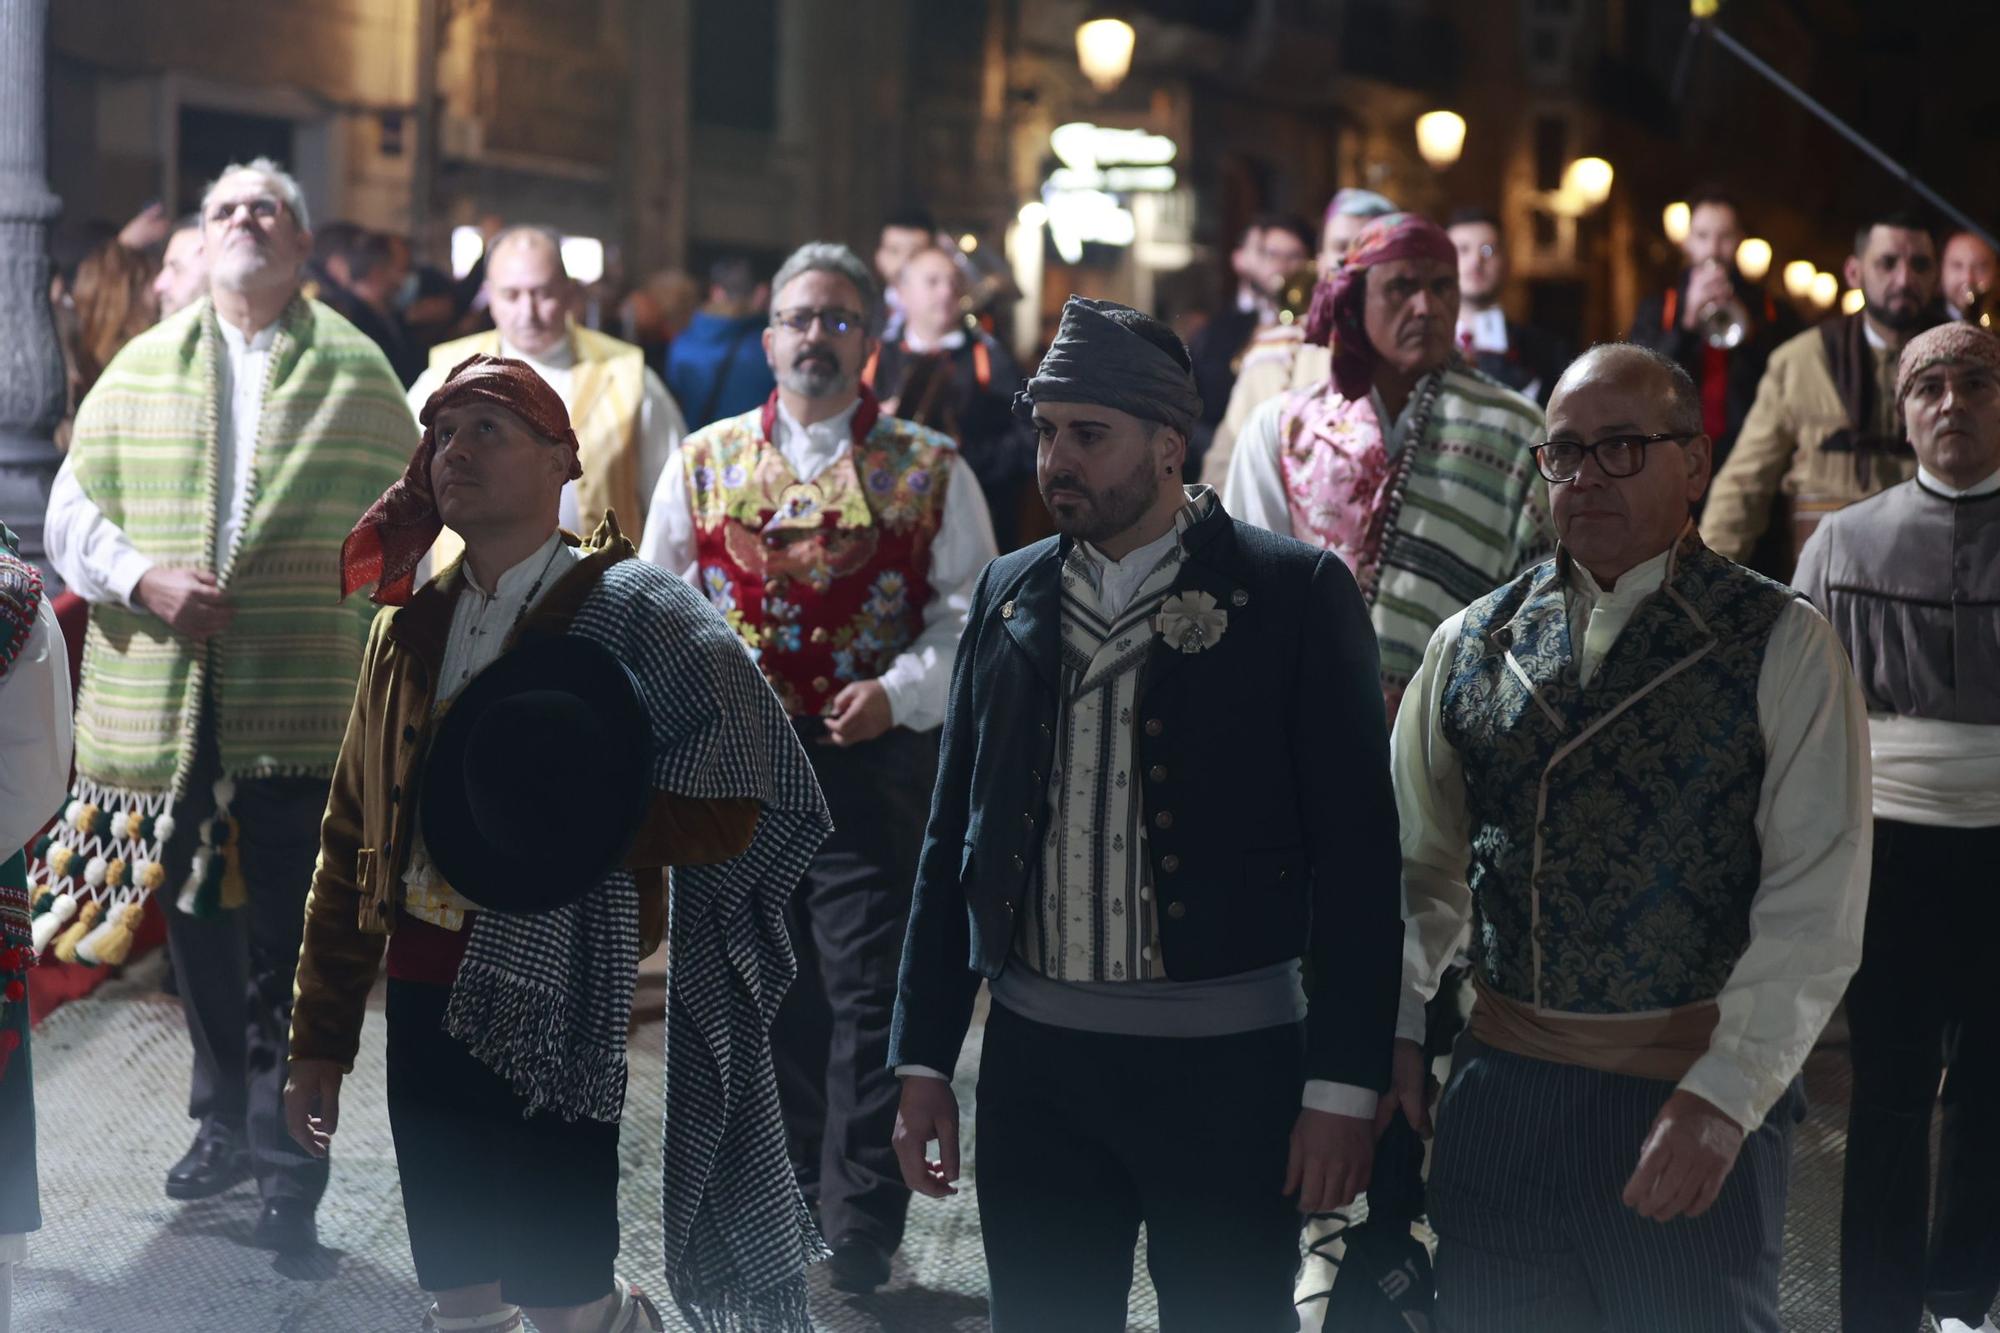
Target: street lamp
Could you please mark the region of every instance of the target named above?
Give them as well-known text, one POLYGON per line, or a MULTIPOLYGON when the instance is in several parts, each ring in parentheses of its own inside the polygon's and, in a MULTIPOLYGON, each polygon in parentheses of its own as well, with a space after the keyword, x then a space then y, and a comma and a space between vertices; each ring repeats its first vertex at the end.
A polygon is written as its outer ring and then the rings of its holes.
POLYGON ((1788 295, 1795 301, 1804 301, 1810 297, 1817 268, 1809 261, 1801 259, 1789 262, 1783 269, 1783 285, 1788 295))
POLYGON ((1130 23, 1121 18, 1100 12, 1086 18, 1075 33, 1079 64, 1086 77, 1101 92, 1112 92, 1129 73, 1136 39, 1135 31, 1130 23))
POLYGON ((1691 224, 1691 209, 1686 201, 1674 201, 1665 206, 1662 216, 1663 230, 1668 240, 1677 246, 1684 243, 1689 233, 1691 224))
POLYGON ((1583 157, 1572 161, 1564 173, 1562 189, 1579 200, 1585 209, 1593 209, 1603 204, 1609 197, 1614 176, 1612 164, 1600 157, 1583 157))
POLYGON ((1433 110, 1418 117, 1415 124, 1418 151, 1429 166, 1436 170, 1443 170, 1453 165, 1461 156, 1466 132, 1466 123, 1462 117, 1448 110, 1433 110))
POLYGON ((1809 294, 1814 305, 1822 309, 1829 308, 1834 304, 1840 293, 1840 279, 1830 272, 1821 271, 1816 273, 1813 279, 1809 294))
POLYGON ((1761 282, 1768 273, 1772 262, 1772 248, 1768 242, 1760 238, 1750 237, 1740 243, 1736 252, 1736 265, 1742 276, 1752 283, 1761 282))

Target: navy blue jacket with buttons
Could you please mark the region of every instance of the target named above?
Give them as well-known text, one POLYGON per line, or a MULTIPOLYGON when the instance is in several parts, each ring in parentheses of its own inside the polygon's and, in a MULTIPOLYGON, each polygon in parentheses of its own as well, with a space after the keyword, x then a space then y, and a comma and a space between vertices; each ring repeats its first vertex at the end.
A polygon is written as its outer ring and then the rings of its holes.
MULTIPOLYGON (((1309 992, 1306 1076, 1381 1090, 1387 1085, 1401 971, 1400 856, 1376 639, 1355 581, 1337 556, 1232 520, 1219 507, 1189 529, 1175 591, 1206 590, 1229 617, 1222 637, 1203 652, 1182 653, 1159 641, 1145 665, 1134 722, 1164 971, 1174 980, 1213 979, 1303 956, 1309 992)), ((952 1070, 968 1027, 978 984, 1010 964, 1017 915, 1031 909, 1053 803, 1048 789, 1058 713, 1061 566, 1068 540, 1052 538, 994 560, 979 579, 955 664, 937 782, 908 928, 892 1036, 891 1062, 952 1070)))

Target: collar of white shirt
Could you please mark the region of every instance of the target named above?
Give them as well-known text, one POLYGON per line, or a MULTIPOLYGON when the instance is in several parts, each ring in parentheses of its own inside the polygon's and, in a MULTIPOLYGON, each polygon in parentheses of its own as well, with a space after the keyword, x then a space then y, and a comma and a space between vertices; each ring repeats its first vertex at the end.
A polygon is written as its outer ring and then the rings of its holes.
POLYGON ((910 352, 921 353, 956 350, 964 346, 967 340, 966 333, 962 328, 950 330, 935 342, 927 344, 906 327, 904 334, 904 345, 910 352))
POLYGON ((245 335, 239 327, 225 319, 218 319, 226 348, 233 359, 249 351, 266 351, 273 345, 277 330, 277 322, 273 321, 253 335, 245 335))
POLYGON ((1504 312, 1499 306, 1482 310, 1462 308, 1456 329, 1462 346, 1469 333, 1471 351, 1505 354, 1509 347, 1504 312))
POLYGON ((1594 607, 1609 609, 1633 605, 1659 588, 1664 582, 1673 548, 1669 548, 1633 567, 1620 576, 1611 590, 1604 590, 1586 567, 1572 558, 1569 563, 1574 576, 1571 586, 1579 596, 1594 607))
POLYGON ((859 406, 859 397, 845 409, 832 416, 808 425, 799 423, 780 398, 776 419, 777 447, 802 481, 810 481, 840 456, 841 452, 851 444, 852 423, 859 406))
POLYGON ((565 545, 559 529, 522 560, 502 574, 491 592, 481 587, 469 561, 462 566, 467 585, 483 596, 495 600, 517 600, 523 597, 543 573, 554 565, 557 550, 565 545))
POLYGON ((1984 479, 1968 487, 1957 489, 1919 465, 1917 472, 1918 479, 1924 487, 1948 498, 1969 498, 2000 492, 2000 471, 1995 472, 1984 479))
POLYGON ((548 371, 567 372, 573 368, 576 360, 573 341, 566 337, 546 354, 537 356, 508 346, 503 338, 499 344, 501 356, 525 361, 546 379, 548 371))

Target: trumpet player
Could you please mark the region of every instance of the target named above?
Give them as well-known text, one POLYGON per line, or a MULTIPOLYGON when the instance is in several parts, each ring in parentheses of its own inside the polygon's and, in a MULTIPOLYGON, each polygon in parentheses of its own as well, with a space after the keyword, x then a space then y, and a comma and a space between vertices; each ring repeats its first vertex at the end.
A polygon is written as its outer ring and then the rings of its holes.
POLYGON ((1738 272, 1735 255, 1746 234, 1736 201, 1716 188, 1703 187, 1691 197, 1688 231, 1681 244, 1686 264, 1673 287, 1640 303, 1628 340, 1667 355, 1688 371, 1700 391, 1704 430, 1714 442, 1713 465, 1720 472, 1752 407, 1771 352, 1799 328, 1789 310, 1738 272))

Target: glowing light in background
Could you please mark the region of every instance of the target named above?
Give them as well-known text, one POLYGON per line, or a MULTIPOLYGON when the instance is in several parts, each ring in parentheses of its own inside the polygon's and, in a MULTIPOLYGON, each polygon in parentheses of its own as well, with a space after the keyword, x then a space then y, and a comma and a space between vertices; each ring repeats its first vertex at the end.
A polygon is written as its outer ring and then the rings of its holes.
POLYGON ((1788 295, 1795 300, 1804 301, 1810 297, 1817 268, 1808 260, 1794 260, 1785 265, 1783 271, 1783 285, 1788 295))
POLYGON ((1462 153, 1467 128, 1465 120, 1456 113, 1445 110, 1434 110, 1418 117, 1414 125, 1419 153, 1432 168, 1442 170, 1454 164, 1462 153))
POLYGON ((1740 243, 1736 253, 1736 265, 1742 276, 1752 282, 1761 282, 1769 272, 1773 257, 1772 248, 1768 242, 1760 238, 1750 237, 1740 243))
POLYGON ((1087 79, 1101 92, 1110 92, 1118 87, 1130 70, 1136 39, 1134 28, 1122 19, 1105 17, 1087 20, 1076 29, 1076 42, 1079 64, 1087 79))
POLYGON ((1662 217, 1663 230, 1667 238, 1677 246, 1685 241, 1690 229, 1691 219, 1690 206, 1684 201, 1674 201, 1665 206, 1662 217))

